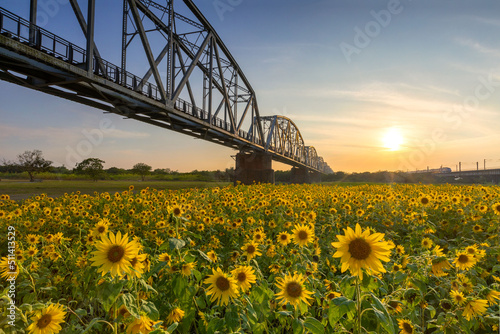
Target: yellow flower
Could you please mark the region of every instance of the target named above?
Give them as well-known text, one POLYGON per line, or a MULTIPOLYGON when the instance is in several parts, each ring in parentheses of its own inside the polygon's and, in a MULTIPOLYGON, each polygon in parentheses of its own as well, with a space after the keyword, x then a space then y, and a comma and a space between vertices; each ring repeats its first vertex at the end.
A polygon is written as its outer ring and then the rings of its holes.
POLYGON ((466 270, 470 269, 476 264, 477 260, 474 256, 471 255, 464 251, 462 252, 457 252, 456 258, 453 262, 458 269, 462 270, 466 270))
POLYGON ((189 262, 191 263, 186 263, 182 264, 181 269, 181 273, 183 276, 187 276, 191 275, 192 270, 195 268, 196 264, 196 262, 189 262))
POLYGON ((184 316, 185 314, 185 312, 181 309, 177 307, 173 309, 167 317, 167 319, 166 323, 169 324, 176 322, 180 322, 184 316))
POLYGON ((444 257, 438 257, 432 261, 432 269, 431 269, 433 274, 438 277, 446 276, 448 274, 443 271, 446 269, 451 269, 452 267, 448 260, 444 257))
POLYGON ((7 257, 3 257, 0 262, 0 270, 1 274, 0 276, 3 278, 8 279, 13 277, 14 279, 18 276, 20 272, 20 268, 17 266, 16 261, 7 257))
POLYGON ((401 329, 400 334, 412 334, 414 333, 412 324, 409 320, 401 319, 399 320, 398 321, 398 327, 401 329))
POLYGON ((492 208, 493 212, 497 215, 500 215, 500 202, 498 202, 494 204, 493 203, 492 208))
POLYGON ((279 300, 281 304, 285 304, 288 302, 296 308, 303 300, 307 305, 311 305, 308 299, 313 299, 309 296, 313 294, 312 292, 308 291, 304 285, 304 282, 307 278, 296 272, 292 275, 287 275, 283 278, 279 277, 277 279, 277 286, 280 290, 280 292, 276 294, 277 300, 279 300))
POLYGON ((111 231, 107 236, 103 236, 101 241, 96 244, 97 250, 93 252, 94 257, 90 260, 93 262, 92 266, 100 266, 97 272, 102 272, 102 277, 109 271, 112 277, 125 275, 127 273, 131 273, 132 267, 130 261, 137 256, 139 249, 137 242, 131 241, 129 242, 127 233, 122 236, 120 231, 115 236, 111 231))
POLYGON ((126 334, 147 334, 153 331, 153 326, 160 321, 156 321, 151 320, 148 316, 144 315, 140 316, 140 318, 137 318, 127 326, 126 334))
POLYGON ((432 247, 433 243, 433 242, 430 238, 426 237, 422 239, 421 244, 424 247, 430 249, 432 247))
POLYGON ((108 231, 109 224, 109 220, 106 218, 99 220, 97 224, 95 225, 93 230, 92 231, 93 236, 97 237, 101 237, 105 235, 108 231))
POLYGON ((455 304, 461 305, 465 303, 466 300, 462 292, 456 291, 457 290, 453 290, 450 292, 450 296, 455 304))
POLYGON ((376 274, 386 272, 381 262, 382 261, 388 262, 392 246, 387 242, 382 240, 385 234, 380 233, 374 233, 370 235, 369 229, 362 231, 361 226, 357 223, 354 231, 350 227, 344 229, 345 235, 337 235, 338 242, 331 243, 337 250, 333 257, 340 257, 342 265, 340 271, 345 272, 348 268, 352 275, 358 276, 361 280, 363 276, 362 268, 366 270, 370 273, 376 274))
POLYGON ((232 277, 223 272, 220 268, 216 268, 218 270, 212 269, 214 273, 204 280, 204 284, 210 284, 207 290, 206 295, 211 296, 210 300, 215 301, 216 299, 218 305, 227 305, 232 298, 237 298, 239 294, 238 287, 236 280, 232 277))
POLYGON ((288 245, 291 241, 291 235, 285 232, 280 232, 277 237, 278 242, 282 245, 284 246, 288 245))
POLYGON ((465 307, 463 313, 463 314, 468 321, 469 321, 477 316, 485 313, 487 308, 488 302, 487 300, 477 299, 479 300, 473 300, 468 302, 465 307))
POLYGON ((300 246, 304 246, 308 244, 309 243, 313 242, 314 238, 314 232, 311 226, 310 225, 300 224, 296 224, 294 230, 292 230, 294 242, 300 246))
POLYGON ((491 305, 494 305, 498 303, 497 300, 500 299, 500 292, 499 292, 495 290, 491 290, 487 293, 486 298, 491 305))
POLYGON ((32 318, 33 322, 29 325, 27 329, 30 334, 52 334, 59 333, 62 328, 59 324, 65 321, 64 320, 66 313, 63 306, 59 304, 51 304, 43 309, 35 312, 35 314, 32 318))
POLYGON ((241 290, 244 292, 249 290, 252 284, 256 282, 256 277, 254 271, 254 269, 250 266, 238 266, 237 268, 231 271, 231 275, 235 278, 236 282, 241 290))
POLYGON ((247 260, 250 260, 255 257, 258 256, 262 255, 258 248, 258 244, 252 241, 251 241, 247 243, 241 248, 244 252, 244 254, 242 254, 247 256, 247 260))

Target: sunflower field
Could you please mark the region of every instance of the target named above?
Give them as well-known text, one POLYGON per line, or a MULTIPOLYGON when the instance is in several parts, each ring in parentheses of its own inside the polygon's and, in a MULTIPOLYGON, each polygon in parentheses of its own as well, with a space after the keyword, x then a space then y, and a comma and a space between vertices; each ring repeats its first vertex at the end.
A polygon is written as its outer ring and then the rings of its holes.
POLYGON ((138 192, 132 186, 120 193, 69 194, 56 198, 41 195, 17 202, 4 195, 0 197, 0 333, 144 333, 498 333, 500 317, 500 186, 415 185, 257 185, 199 189, 167 190, 144 189, 138 192))

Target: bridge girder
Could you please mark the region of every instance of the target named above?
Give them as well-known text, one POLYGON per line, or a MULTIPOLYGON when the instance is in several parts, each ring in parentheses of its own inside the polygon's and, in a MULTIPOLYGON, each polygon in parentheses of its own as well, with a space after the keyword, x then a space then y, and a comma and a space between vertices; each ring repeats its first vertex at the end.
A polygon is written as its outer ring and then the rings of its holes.
POLYGON ((304 140, 298 128, 292 120, 283 116, 261 117, 259 110, 256 94, 239 66, 217 33, 191 0, 181 1, 190 11, 191 19, 174 10, 174 0, 167 0, 166 7, 151 0, 123 0, 123 21, 121 66, 115 65, 103 59, 93 38, 93 8, 89 8, 86 21, 76 0, 69 1, 87 42, 87 49, 82 48, 35 25, 36 8, 30 8, 31 22, 0 7, 0 74, 0 79, 132 118, 244 151, 266 152, 273 155, 273 159, 288 164, 321 172, 326 172, 330 168, 311 146, 305 146, 304 140), (147 60, 147 66, 140 64, 146 71, 141 77, 128 72, 127 67, 138 50, 147 60), (133 47, 135 52, 128 52, 133 47))

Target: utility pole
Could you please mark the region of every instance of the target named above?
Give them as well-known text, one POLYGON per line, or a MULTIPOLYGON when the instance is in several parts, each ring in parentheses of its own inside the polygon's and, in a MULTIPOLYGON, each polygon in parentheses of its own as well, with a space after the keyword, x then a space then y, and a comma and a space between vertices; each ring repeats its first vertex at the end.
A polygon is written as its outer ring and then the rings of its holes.
POLYGON ((461 162, 459 162, 459 172, 461 172, 461 162))
POLYGON ((479 170, 479 164, 478 166, 479 163, 477 161, 476 165, 477 163, 477 170, 479 170))

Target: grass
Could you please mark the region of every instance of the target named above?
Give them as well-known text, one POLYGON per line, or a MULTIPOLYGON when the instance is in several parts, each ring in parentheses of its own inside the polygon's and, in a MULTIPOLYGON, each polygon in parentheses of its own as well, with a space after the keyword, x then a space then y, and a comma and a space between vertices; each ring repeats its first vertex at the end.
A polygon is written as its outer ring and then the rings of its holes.
POLYGON ((83 194, 93 194, 95 191, 112 193, 127 190, 130 185, 133 185, 135 190, 139 191, 147 187, 160 190, 167 189, 197 188, 216 187, 222 187, 228 185, 228 182, 183 181, 143 181, 131 180, 107 181, 109 180, 95 182, 86 180, 44 180, 40 182, 31 182, 24 180, 2 180, 0 183, 0 194, 8 194, 12 200, 21 200, 44 193, 51 197, 55 197, 74 192, 79 191, 83 194))

